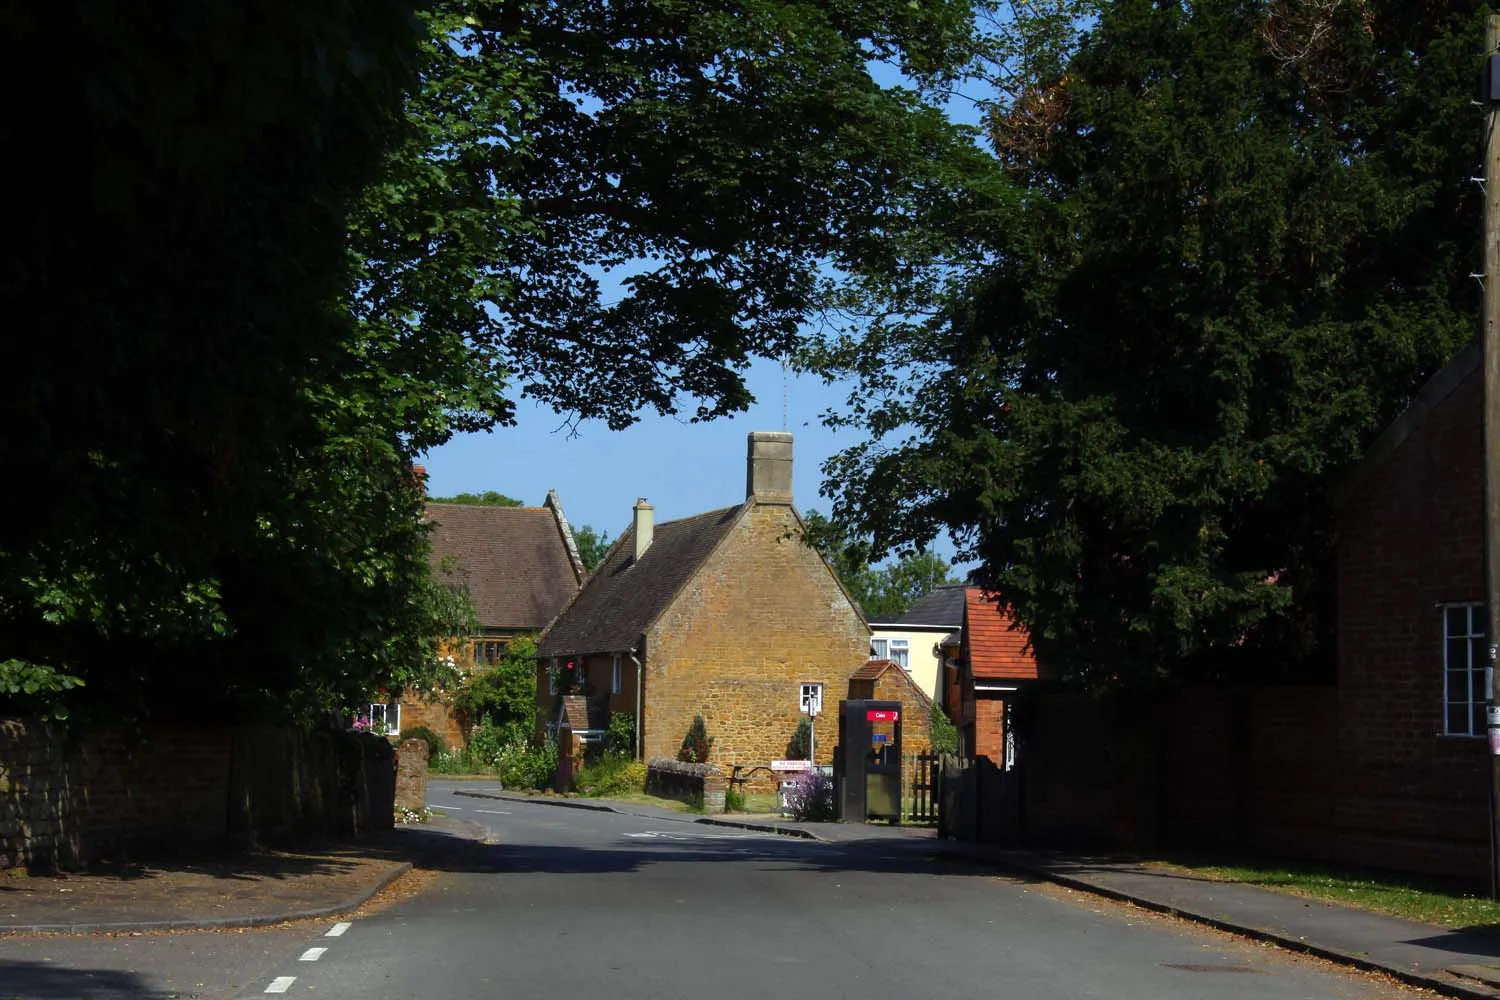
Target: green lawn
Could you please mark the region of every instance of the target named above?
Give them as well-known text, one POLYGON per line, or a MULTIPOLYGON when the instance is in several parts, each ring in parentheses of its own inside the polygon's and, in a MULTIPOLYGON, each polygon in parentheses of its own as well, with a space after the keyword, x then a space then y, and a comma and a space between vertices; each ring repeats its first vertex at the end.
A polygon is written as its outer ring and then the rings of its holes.
POLYGON ((1309 898, 1340 903, 1411 920, 1446 927, 1481 927, 1500 935, 1500 903, 1490 899, 1477 888, 1433 879, 1309 865, 1270 862, 1206 863, 1173 858, 1157 860, 1148 863, 1223 881, 1232 881, 1309 898))

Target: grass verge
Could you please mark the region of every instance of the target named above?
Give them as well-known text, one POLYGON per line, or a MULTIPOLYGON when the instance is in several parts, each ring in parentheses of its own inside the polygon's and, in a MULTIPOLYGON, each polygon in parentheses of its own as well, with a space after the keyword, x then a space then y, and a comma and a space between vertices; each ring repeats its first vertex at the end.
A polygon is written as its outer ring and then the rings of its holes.
POLYGON ((1302 897, 1347 905, 1417 922, 1452 928, 1473 928, 1500 936, 1500 904, 1469 885, 1433 878, 1302 864, 1262 861, 1208 862, 1192 859, 1171 858, 1152 860, 1151 864, 1215 880, 1242 883, 1302 897))

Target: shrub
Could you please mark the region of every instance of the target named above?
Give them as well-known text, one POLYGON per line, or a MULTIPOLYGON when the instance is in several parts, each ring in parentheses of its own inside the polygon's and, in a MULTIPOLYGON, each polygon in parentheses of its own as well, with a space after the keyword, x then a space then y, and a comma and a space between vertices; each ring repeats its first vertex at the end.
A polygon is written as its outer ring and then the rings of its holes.
POLYGON ((605 749, 608 753, 629 756, 633 756, 635 737, 635 716, 629 713, 612 713, 604 738, 605 749))
POLYGON ((734 788, 727 788, 725 792, 725 812, 745 812, 745 796, 743 792, 734 788))
POLYGON ((586 796, 601 797, 643 792, 646 784, 647 768, 645 763, 617 754, 608 754, 599 761, 580 770, 575 780, 575 788, 586 796))
POLYGON ((787 747, 788 758, 794 760, 806 760, 810 759, 812 733, 811 722, 804 716, 799 721, 787 747))
POLYGON ((834 787, 832 778, 818 771, 800 771, 786 783, 784 792, 786 805, 794 819, 811 822, 829 822, 835 818, 834 801, 834 787))
POLYGON ((934 704, 931 713, 931 724, 930 728, 932 749, 935 754, 954 754, 958 753, 959 736, 957 728, 942 708, 934 704))
POLYGON ((507 744, 500 749, 494 765, 497 775, 503 787, 541 789, 548 787, 552 783, 558 764, 559 756, 558 743, 550 738, 539 746, 530 745, 524 741, 516 741, 507 744))
POLYGON ((420 739, 427 743, 429 750, 429 765, 448 749, 445 740, 431 728, 424 726, 417 726, 402 730, 399 737, 403 740, 412 739, 420 739))
POLYGON ((677 756, 677 760, 689 763, 706 763, 714 740, 707 734, 705 721, 700 713, 694 719, 683 740, 677 756))

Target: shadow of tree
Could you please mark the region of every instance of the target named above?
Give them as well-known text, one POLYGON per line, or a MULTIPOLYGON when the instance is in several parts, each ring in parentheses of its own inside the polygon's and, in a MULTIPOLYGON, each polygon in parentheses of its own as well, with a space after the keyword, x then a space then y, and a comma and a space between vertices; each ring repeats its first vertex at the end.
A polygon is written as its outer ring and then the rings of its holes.
POLYGON ((141 978, 133 972, 105 969, 95 970, 70 968, 44 962, 0 960, 0 1000, 81 1000, 115 1000, 120 997, 136 1000, 166 1000, 174 994, 148 988, 141 978))

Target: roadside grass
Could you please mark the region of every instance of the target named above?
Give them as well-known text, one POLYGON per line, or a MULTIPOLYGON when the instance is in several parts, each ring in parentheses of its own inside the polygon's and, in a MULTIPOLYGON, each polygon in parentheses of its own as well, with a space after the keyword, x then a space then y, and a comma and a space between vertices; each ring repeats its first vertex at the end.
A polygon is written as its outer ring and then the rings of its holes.
POLYGON ((1354 869, 1260 861, 1237 860, 1232 863, 1175 857, 1152 859, 1149 864, 1220 881, 1238 882, 1301 897, 1343 904, 1417 922, 1453 928, 1470 928, 1500 936, 1500 902, 1489 899, 1472 884, 1440 879, 1354 869))
POLYGON ((608 796, 600 797, 596 801, 602 801, 629 804, 654 806, 679 812, 702 812, 701 805, 695 809, 693 805, 675 799, 665 798, 649 795, 643 792, 622 792, 608 796))

